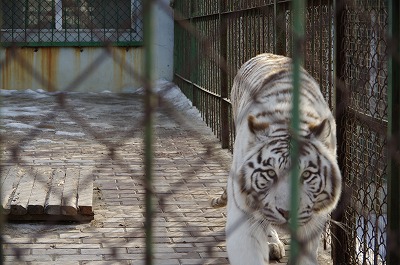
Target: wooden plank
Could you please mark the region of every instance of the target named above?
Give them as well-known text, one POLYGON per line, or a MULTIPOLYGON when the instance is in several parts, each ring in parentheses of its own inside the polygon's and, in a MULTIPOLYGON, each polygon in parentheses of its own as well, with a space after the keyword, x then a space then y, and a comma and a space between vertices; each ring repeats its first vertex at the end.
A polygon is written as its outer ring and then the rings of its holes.
POLYGON ((44 214, 44 209, 46 201, 47 194, 48 194, 52 177, 52 169, 40 167, 37 170, 33 187, 31 195, 29 199, 28 206, 28 214, 44 214))
POLYGON ((7 168, 2 172, 1 180, 2 180, 1 204, 3 209, 3 213, 5 214, 9 214, 10 212, 10 206, 11 200, 20 180, 22 173, 22 169, 19 168, 15 166, 7 168))
POLYGON ((9 198, 9 196, 7 196, 7 190, 11 189, 6 187, 5 187, 4 183, 8 176, 11 167, 1 167, 0 184, 1 182, 1 204, 2 212, 6 214, 10 213, 9 212, 9 208, 8 210, 6 209, 5 208, 8 202, 9 198))
POLYGON ((32 190, 34 182, 35 176, 35 171, 32 170, 31 171, 29 167, 28 169, 24 171, 20 180, 18 186, 17 186, 10 204, 10 214, 18 215, 22 215, 27 214, 28 203, 32 190))
POLYGON ((85 169, 81 169, 79 174, 78 193, 78 205, 79 213, 83 215, 93 215, 93 210, 92 206, 93 200, 93 177, 90 170, 85 169))
POLYGON ((57 222, 62 222, 66 221, 71 222, 89 222, 94 219, 94 215, 82 215, 80 214, 67 216, 69 215, 60 215, 38 214, 28 214, 30 213, 23 215, 15 215, 9 214, 5 216, 6 220, 11 221, 30 221, 28 222, 36 221, 57 222))
POLYGON ((45 213, 51 215, 60 215, 61 213, 62 194, 65 178, 65 170, 57 169, 53 171, 51 185, 45 207, 45 213))
POLYGON ((64 215, 77 215, 78 210, 77 207, 78 190, 79 174, 79 169, 73 168, 75 169, 67 169, 66 172, 63 194, 61 209, 61 214, 64 215))

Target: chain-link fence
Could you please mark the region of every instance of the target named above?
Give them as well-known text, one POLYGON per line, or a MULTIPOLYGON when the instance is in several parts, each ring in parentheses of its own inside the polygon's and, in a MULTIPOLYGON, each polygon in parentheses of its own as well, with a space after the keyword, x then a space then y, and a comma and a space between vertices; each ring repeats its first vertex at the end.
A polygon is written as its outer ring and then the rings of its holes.
POLYGON ((69 1, 59 0, 48 0, 44 1, 34 0, 5 0, 1 2, 2 19, 1 32, 1 39, 2 45, 6 45, 17 44, 21 46, 101 46, 105 43, 112 43, 113 45, 128 46, 141 45, 143 38, 142 7, 141 0, 133 1, 129 0, 121 1, 109 1, 73 0, 69 1))
POLYGON ((0 263, 12 264, 152 264, 227 263, 223 242, 224 214, 219 210, 209 209, 208 202, 210 195, 220 193, 225 185, 224 181, 229 163, 230 155, 217 149, 218 143, 176 87, 169 82, 153 83, 151 57, 153 44, 151 39, 152 29, 147 22, 157 20, 150 16, 150 9, 161 9, 163 16, 171 11, 166 1, 76 1, 1 1, 2 47, 0 51, 0 62, 2 87, 9 90, 1 90, 2 102, 2 122, 1 131, 2 157, 1 161, 2 217, 10 222, 2 225, 1 256, 0 263), (108 81, 104 76, 118 79, 124 73, 140 85, 117 94, 90 92, 88 80, 100 84, 96 80, 108 81), (30 79, 27 84, 36 84, 40 89, 31 90, 29 86, 21 85, 23 79, 30 79), (147 46, 144 54, 141 48, 129 49, 138 44, 147 46), (140 60, 133 60, 126 54, 132 54, 140 60), (64 82, 60 82, 60 76, 69 76, 64 82), (51 63, 57 57, 59 64, 51 63), (69 67, 60 69, 60 63, 69 67))
MULTIPOLYGON (((151 28, 145 29, 143 18, 152 21, 147 12, 152 1, 86 1, 82 0, 64 1, 2 0, 1 5, 1 44, 6 48, 0 62, 3 77, 9 73, 15 64, 45 89, 60 92, 55 94, 36 91, 3 91, 2 128, 2 207, 4 217, 15 220, 42 221, 25 224, 4 224, 2 238, 4 262, 11 264, 109 264, 228 264, 224 241, 225 213, 220 209, 210 209, 208 201, 211 196, 223 193, 231 157, 219 148, 190 106, 180 103, 180 93, 169 83, 155 84, 160 93, 151 93, 151 45, 146 46, 145 66, 139 68, 109 46, 141 46, 151 28), (48 46, 74 46, 84 55, 82 47, 97 46, 100 51, 70 80, 60 85, 46 69, 52 64, 34 65, 26 56, 35 57, 36 50, 48 46), (97 79, 106 72, 101 65, 107 60, 111 60, 145 88, 134 93, 113 94, 69 93, 92 78, 97 79), (77 221, 93 219, 89 224, 54 224, 54 222, 77 221), (78 200, 88 197, 93 200, 92 205, 78 200), (93 196, 88 190, 93 185, 93 196)), ((398 264, 399 194, 397 159, 398 114, 399 36, 398 2, 394 1, 356 1, 308 0, 305 11, 305 67, 320 84, 323 94, 331 109, 337 113, 340 166, 343 174, 344 192, 338 209, 333 215, 333 237, 324 236, 326 253, 332 244, 333 264, 398 264)), ((259 53, 268 52, 292 56, 294 43, 292 31, 293 15, 291 1, 265 0, 243 1, 214 1, 176 0, 171 2, 175 12, 175 82, 192 101, 224 146, 231 150, 235 134, 232 119, 229 95, 234 76, 242 63, 259 53)), ((166 12, 170 7, 163 1, 154 1, 157 7, 166 12)), ((320 264, 332 264, 329 256, 320 264)), ((18 74, 15 81, 6 83, 18 85, 18 74)))
MULTIPOLYGON (((331 109, 335 111, 338 120, 339 160, 345 185, 341 204, 332 217, 340 221, 339 227, 335 226, 332 242, 335 247, 333 257, 336 264, 397 264, 396 254, 392 253, 392 259, 389 263, 388 245, 392 244, 392 250, 399 247, 395 232, 392 231, 392 242, 388 243, 388 230, 398 227, 398 210, 394 199, 388 211, 388 198, 395 198, 397 193, 389 194, 388 182, 398 187, 398 170, 388 174, 388 164, 393 158, 388 152, 388 125, 397 133, 388 120, 390 107, 389 100, 397 98, 397 88, 393 87, 392 94, 388 94, 388 83, 396 77, 389 74, 388 62, 393 58, 394 62, 398 61, 398 43, 395 35, 388 39, 388 34, 390 27, 398 35, 398 20, 389 20, 389 12, 398 12, 398 5, 391 6, 391 1, 306 1, 305 23, 305 67, 320 84, 323 94, 331 109)), ((228 94, 235 74, 243 62, 262 52, 270 52, 291 56, 293 52, 292 16, 291 1, 205 1, 175 1, 175 9, 180 13, 176 18, 175 44, 176 50, 175 81, 199 109, 205 120, 221 140, 224 147, 232 148, 233 137, 235 133, 229 117, 230 110, 228 94)), ((394 108, 393 120, 399 115, 394 108)))
POLYGON ((342 169, 345 173, 346 193, 349 204, 340 220, 345 224, 346 234, 340 245, 336 245, 341 253, 337 253, 337 259, 340 264, 386 264, 389 228, 388 223, 388 178, 397 179, 397 175, 388 176, 388 151, 387 147, 388 105, 388 98, 393 95, 388 95, 388 56, 389 42, 387 38, 389 24, 387 4, 383 1, 354 1, 349 3, 343 3, 338 20, 340 35, 338 39, 340 46, 340 61, 337 65, 339 81, 338 88, 346 93, 341 94, 343 113, 339 117, 342 130, 341 142, 342 164, 342 169), (347 106, 343 106, 344 101, 347 106), (343 256, 343 246, 345 251, 343 256))

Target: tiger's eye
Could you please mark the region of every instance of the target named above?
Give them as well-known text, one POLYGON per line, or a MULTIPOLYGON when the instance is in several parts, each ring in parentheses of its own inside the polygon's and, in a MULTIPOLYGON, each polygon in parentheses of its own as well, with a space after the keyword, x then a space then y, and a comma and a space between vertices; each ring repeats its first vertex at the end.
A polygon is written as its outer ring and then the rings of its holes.
POLYGON ((275 179, 277 175, 275 171, 271 169, 267 170, 266 172, 269 177, 274 179, 274 177, 275 179))
POLYGON ((312 176, 310 175, 312 175, 310 171, 307 170, 302 173, 302 177, 305 181, 306 180, 312 176))

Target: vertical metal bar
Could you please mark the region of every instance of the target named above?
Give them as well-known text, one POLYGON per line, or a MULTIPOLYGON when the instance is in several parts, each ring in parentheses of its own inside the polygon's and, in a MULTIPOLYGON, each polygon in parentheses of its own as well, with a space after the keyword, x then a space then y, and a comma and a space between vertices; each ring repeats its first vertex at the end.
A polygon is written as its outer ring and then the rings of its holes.
MULTIPOLYGON (((28 0, 26 0, 25 3, 24 23, 24 39, 26 43, 28 41, 27 36, 28 36, 27 32, 29 23, 30 23, 29 18, 28 6, 29 6, 28 0)), ((15 15, 13 15, 13 19, 15 23, 15 15)), ((13 27, 13 34, 16 29, 16 28, 13 27)), ((14 40, 14 34, 12 40, 13 42, 14 40)), ((12 25, 15 26, 15 24, 12 25)))
MULTIPOLYGON (((306 58, 310 57, 308 62, 305 64, 310 66, 310 68, 306 70, 312 71, 311 72, 311 76, 316 76, 315 70, 315 66, 316 58, 315 60, 316 46, 315 36, 316 31, 316 27, 315 12, 315 2, 311 0, 311 4, 308 6, 311 10, 309 15, 312 22, 311 25, 311 34, 310 38, 307 38, 307 42, 309 42, 310 48, 310 54, 307 54, 306 58)), ((318 79, 319 83, 322 81, 318 79)))
POLYGON ((51 17, 52 17, 51 22, 51 41, 53 45, 54 42, 54 30, 56 26, 56 19, 55 21, 56 15, 56 11, 55 0, 53 0, 51 4, 52 8, 51 17))
POLYGON ((225 11, 225 1, 220 1, 219 11, 220 31, 220 75, 221 79, 220 90, 220 103, 221 109, 220 113, 221 131, 221 140, 222 148, 229 148, 229 119, 227 119, 228 115, 229 107, 228 101, 224 100, 228 98, 228 85, 227 62, 227 21, 228 17, 221 14, 225 11))
MULTIPOLYGON (((77 8, 76 12, 77 16, 77 30, 78 38, 78 42, 80 45, 80 40, 81 36, 80 31, 81 33, 80 22, 80 12, 81 14, 80 9, 81 1, 79 0, 77 2, 77 8)), ((105 10, 104 6, 103 9, 104 10, 105 10)), ((105 29, 105 24, 104 27, 105 29)), ((102 3, 104 3, 103 1, 102 3)))
MULTIPOLYGON (((3 265, 4 256, 3 249, 3 232, 4 222, 5 224, 4 216, 3 207, 0 207, 0 265, 3 265)), ((0 14, 0 29, 4 28, 3 27, 3 17, 4 11, 1 11, 0 14)), ((3 188, 1 184, 0 185, 0 198, 2 198, 2 192, 3 188)), ((2 51, 3 47, 2 42, 0 42, 0 51, 2 51)), ((2 8, 5 4, 4 2, 0 1, 0 4, 2 8)), ((12 32, 14 28, 14 22, 12 19, 12 32)), ((0 177, 4 177, 1 174, 4 171, 0 169, 0 177)), ((2 153, 0 153, 0 158, 2 161, 2 153)), ((0 31, 0 40, 2 36, 0 31)), ((0 143, 0 147, 2 147, 2 143, 0 143)), ((0 72, 2 70, 1 66, 0 68, 0 72)), ((0 105, 2 102, 3 101, 0 101, 0 105)), ((13 19, 13 15, 12 13, 12 17, 13 19)), ((10 7, 13 8, 13 7, 14 6, 10 7)))
MULTIPOLYGON (((116 2, 116 27, 115 25, 117 40, 116 38, 116 43, 120 42, 119 41, 119 27, 120 25, 119 26, 120 21, 119 23, 120 18, 119 15, 119 11, 120 5, 119 7, 120 2, 116 2)), ((112 25, 111 27, 113 28, 112 25)))
POLYGON ((279 22, 277 18, 277 0, 274 0, 274 7, 273 20, 275 23, 275 25, 273 27, 273 52, 276 54, 278 54, 277 49, 278 44, 277 43, 278 28, 279 22))
MULTIPOLYGON (((190 80, 192 85, 191 86, 193 98, 192 99, 193 106, 198 107, 199 107, 198 97, 198 93, 197 89, 194 85, 197 81, 196 77, 198 73, 196 72, 200 69, 199 68, 195 66, 194 62, 198 62, 196 57, 196 43, 195 45, 196 40, 195 36, 192 35, 194 34, 190 34, 190 50, 189 54, 190 58, 189 62, 189 70, 190 80)), ((194 10, 194 5, 193 0, 189 0, 189 20, 191 25, 194 26, 193 22, 194 10)), ((203 115, 201 107, 200 111, 203 115)))
POLYGON ((329 0, 328 7, 328 18, 329 16, 328 23, 328 48, 328 63, 327 61, 328 67, 328 82, 330 85, 328 89, 329 89, 329 98, 328 100, 329 106, 335 110, 336 108, 337 107, 333 106, 332 98, 335 94, 334 89, 334 84, 332 75, 332 71, 333 67, 331 62, 335 63, 334 62, 332 56, 332 51, 335 47, 335 45, 332 41, 332 33, 334 29, 334 27, 332 27, 332 8, 334 8, 334 5, 331 0, 329 0), (329 46, 332 45, 334 46, 329 46))
MULTIPOLYGON (((36 28, 38 31, 38 40, 36 41, 41 42, 41 36, 42 28, 40 24, 41 20, 41 15, 40 15, 42 11, 41 9, 42 7, 41 3, 43 2, 41 1, 38 2, 37 11, 37 21, 36 28)), ((29 15, 29 9, 27 9, 28 13, 29 15)))
POLYGON ((144 179, 145 187, 145 235, 146 233, 145 244, 146 248, 145 253, 145 265, 153 265, 153 219, 154 215, 153 202, 153 197, 154 195, 152 186, 153 172, 153 134, 154 112, 156 101, 156 97, 153 91, 153 53, 152 49, 153 41, 153 0, 147 0, 144 4, 144 37, 145 53, 144 70, 145 82, 144 86, 145 88, 144 133, 144 167, 145 181, 144 179))
MULTIPOLYGON (((334 31, 335 32, 334 41, 334 82, 335 118, 337 122, 339 130, 337 130, 337 153, 339 168, 341 169, 344 183, 345 184, 346 169, 345 164, 345 150, 342 148, 347 145, 346 143, 345 131, 346 117, 346 109, 347 97, 344 85, 343 75, 345 71, 345 55, 342 46, 344 38, 344 25, 346 20, 345 13, 345 0, 334 0, 334 10, 335 14, 334 31)), ((334 264, 349 264, 350 260, 349 254, 346 250, 348 243, 346 232, 337 225, 332 225, 331 230, 333 235, 332 238, 338 239, 332 241, 332 256, 334 264)), ((339 223, 343 222, 347 205, 347 197, 342 196, 337 207, 332 214, 332 219, 339 223)), ((342 193, 351 196, 351 191, 342 193)), ((342 185, 345 190, 347 185, 342 185)))
POLYGON ((250 19, 249 35, 251 39, 251 52, 250 56, 252 57, 256 55, 257 55, 257 45, 256 47, 257 39, 257 34, 254 32, 257 32, 257 29, 255 25, 256 11, 257 10, 251 10, 249 19, 250 19))
MULTIPOLYGON (((323 5, 321 0, 319 0, 319 27, 319 51, 318 56, 319 54, 319 62, 318 67, 319 65, 318 73, 315 73, 319 75, 319 83, 322 84, 323 90, 322 92, 324 96, 327 88, 324 84, 324 75, 325 73, 323 67, 323 54, 324 50, 323 41, 323 34, 324 30, 323 29, 328 25, 323 25, 323 21, 328 18, 324 18, 323 13, 323 5)), ((327 5, 330 3, 326 3, 327 5)))
POLYGON ((299 154, 299 142, 298 135, 300 119, 299 105, 300 101, 301 73, 301 66, 303 62, 304 28, 304 24, 305 0, 298 0, 293 2, 293 36, 294 40, 293 61, 293 88, 292 111, 292 115, 290 127, 292 136, 291 149, 291 171, 290 192, 291 196, 290 207, 290 230, 291 234, 290 255, 289 261, 292 265, 296 264, 299 256, 299 242, 297 237, 298 223, 299 190, 299 164, 298 160, 299 154))
POLYGON ((390 140, 389 155, 388 167, 389 171, 388 178, 388 230, 387 241, 388 247, 387 264, 390 265, 400 264, 400 258, 399 251, 400 241, 399 237, 400 233, 400 183, 399 178, 400 166, 396 157, 399 153, 400 123, 399 117, 400 109, 400 93, 399 89, 400 85, 400 64, 399 60, 400 50, 399 44, 400 39, 399 28, 400 21, 399 17, 400 5, 398 0, 388 0, 389 22, 389 45, 390 49, 389 60, 388 99, 389 114, 388 135, 390 140))
POLYGON ((281 3, 277 4, 275 0, 274 5, 274 20, 276 24, 274 28, 274 53, 282 55, 286 55, 286 35, 285 14, 285 9, 286 3, 281 3))
MULTIPOLYGON (((0 207, 0 265, 3 265, 4 256, 3 247, 4 247, 3 240, 3 229, 5 222, 3 207, 0 207)), ((3 27, 3 15, 4 11, 0 13, 0 29, 4 28, 3 27)), ((3 188, 1 184, 0 185, 0 198, 2 198, 2 192, 3 188)), ((0 42, 0 51, 2 51, 3 47, 2 42, 0 42)), ((14 30, 14 22, 12 19, 12 33, 14 30)), ((4 177, 1 174, 4 170, 0 170, 0 177, 4 177)), ((3 159, 2 154, 3 153, 0 153, 0 157, 1 161, 3 159)), ((1 6, 5 5, 5 3, 0 1, 1 6)), ((2 36, 0 31, 0 40, 2 36)), ((12 18, 14 18, 14 14, 12 14, 12 18)), ((0 147, 2 147, 2 143, 0 143, 0 147)), ((0 72, 2 70, 1 66, 0 68, 0 72)), ((1 105, 2 101, 0 101, 1 105)))

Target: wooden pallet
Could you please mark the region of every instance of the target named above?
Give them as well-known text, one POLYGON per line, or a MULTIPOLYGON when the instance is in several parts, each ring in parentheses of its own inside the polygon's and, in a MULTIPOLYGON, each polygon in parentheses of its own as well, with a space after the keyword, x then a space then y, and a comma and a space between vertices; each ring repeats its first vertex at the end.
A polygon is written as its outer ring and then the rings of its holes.
POLYGON ((93 195, 93 179, 89 171, 75 168, 67 169, 55 169, 40 167, 26 167, 12 166, 3 168, 1 176, 1 199, 2 209, 8 220, 19 221, 35 220, 46 221, 89 221, 93 219, 92 199, 93 195))

